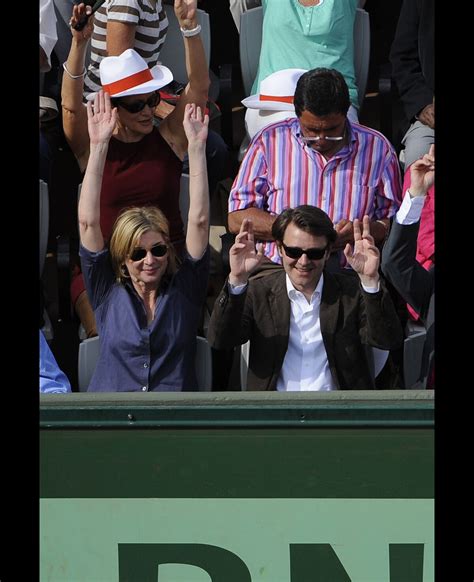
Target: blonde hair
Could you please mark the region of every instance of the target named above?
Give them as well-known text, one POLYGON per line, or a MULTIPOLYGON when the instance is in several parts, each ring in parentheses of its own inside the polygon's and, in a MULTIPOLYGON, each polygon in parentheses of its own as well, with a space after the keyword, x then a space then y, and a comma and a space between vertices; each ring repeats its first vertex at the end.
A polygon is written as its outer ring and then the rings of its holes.
POLYGON ((152 206, 144 207, 132 207, 123 211, 116 220, 114 225, 109 247, 113 268, 118 282, 123 284, 129 276, 123 269, 125 262, 130 256, 133 251, 139 244, 140 238, 147 232, 152 231, 161 234, 168 246, 168 262, 164 277, 170 276, 177 271, 177 257, 173 246, 170 242, 169 233, 169 223, 163 212, 156 207, 152 206))

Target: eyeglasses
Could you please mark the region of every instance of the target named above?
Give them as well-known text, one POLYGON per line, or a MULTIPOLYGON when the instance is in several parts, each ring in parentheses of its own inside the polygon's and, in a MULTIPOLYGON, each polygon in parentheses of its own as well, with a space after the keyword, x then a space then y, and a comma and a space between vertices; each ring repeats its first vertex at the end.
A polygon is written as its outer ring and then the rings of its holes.
POLYGON ((159 91, 155 91, 147 100, 139 100, 129 103, 124 102, 120 99, 114 100, 117 105, 123 108, 130 113, 134 114, 142 111, 147 104, 151 108, 155 107, 159 104, 161 100, 161 96, 159 91))
POLYGON ((292 259, 299 259, 304 253, 309 260, 319 260, 323 258, 326 252, 328 247, 321 248, 317 248, 303 249, 299 247, 294 247, 288 246, 282 243, 284 249, 287 256, 292 259))
POLYGON ((343 140, 345 138, 346 130, 344 126, 344 130, 342 135, 337 137, 322 135, 312 137, 308 137, 304 136, 301 132, 296 134, 297 137, 306 144, 323 140, 336 142, 339 141, 343 140))
MULTIPOLYGON (((154 257, 162 257, 166 255, 168 251, 168 245, 161 243, 159 243, 151 247, 150 251, 154 257)), ((142 248, 136 248, 130 255, 130 259, 133 261, 139 261, 145 258, 148 252, 148 251, 142 248)))

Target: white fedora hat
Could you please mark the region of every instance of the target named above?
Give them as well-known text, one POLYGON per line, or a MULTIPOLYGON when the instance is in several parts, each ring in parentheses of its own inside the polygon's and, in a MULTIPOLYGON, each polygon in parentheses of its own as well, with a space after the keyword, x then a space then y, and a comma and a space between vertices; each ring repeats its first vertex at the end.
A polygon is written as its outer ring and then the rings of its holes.
MULTIPOLYGON (((118 56, 112 56, 103 58, 99 66, 99 70, 102 87, 105 92, 109 93, 110 97, 122 97, 132 95, 143 94, 157 90, 165 86, 173 80, 172 72, 166 67, 162 65, 156 65, 149 69, 145 60, 133 49, 128 49, 118 56)), ((95 98, 96 93, 92 93, 87 96, 87 100, 91 100, 95 98)))
POLYGON ((284 119, 297 117, 294 108, 292 111, 286 110, 277 111, 258 109, 253 109, 249 108, 246 112, 245 117, 245 125, 247 132, 251 139, 263 128, 269 125, 283 120, 284 119))
POLYGON ((242 100, 242 104, 251 109, 262 109, 278 111, 294 111, 293 99, 298 79, 308 70, 292 68, 277 71, 271 74, 261 81, 259 94, 252 95, 242 100))

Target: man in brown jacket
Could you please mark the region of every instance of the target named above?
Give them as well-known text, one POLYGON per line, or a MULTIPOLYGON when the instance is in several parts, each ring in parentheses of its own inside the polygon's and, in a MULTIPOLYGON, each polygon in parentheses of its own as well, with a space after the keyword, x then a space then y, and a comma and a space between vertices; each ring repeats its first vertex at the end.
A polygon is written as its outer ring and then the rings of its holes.
POLYGON ((326 274, 324 268, 337 234, 327 214, 317 207, 305 205, 283 211, 273 224, 272 234, 277 243, 284 269, 249 281, 250 274, 261 264, 263 253, 261 246, 255 247, 252 221, 244 220, 229 254, 231 271, 212 313, 208 336, 209 343, 216 349, 229 349, 251 340, 247 390, 305 391, 310 390, 326 391, 340 389, 375 389, 368 356, 369 346, 385 350, 397 348, 403 342, 403 331, 392 301, 379 276, 380 254, 370 233, 369 218, 364 216, 362 228, 359 220, 354 221, 354 248, 347 244, 344 253, 354 272, 346 274, 326 274))

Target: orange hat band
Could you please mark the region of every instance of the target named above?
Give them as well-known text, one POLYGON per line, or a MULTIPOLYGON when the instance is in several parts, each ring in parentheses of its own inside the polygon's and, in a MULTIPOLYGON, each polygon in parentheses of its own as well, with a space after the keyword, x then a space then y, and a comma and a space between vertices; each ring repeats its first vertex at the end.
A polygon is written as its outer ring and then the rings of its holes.
POLYGON ((259 96, 259 100, 262 101, 273 101, 286 103, 293 104, 294 98, 293 96, 272 96, 260 94, 259 96))
POLYGON ((142 84, 154 79, 149 69, 146 69, 112 83, 103 85, 103 90, 111 95, 125 91, 142 84))

